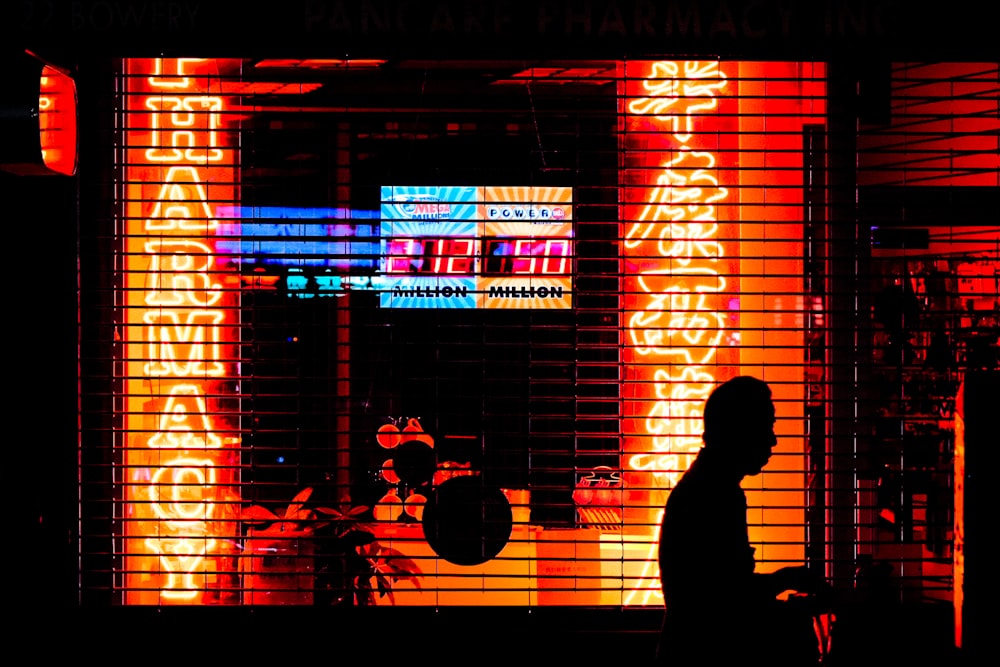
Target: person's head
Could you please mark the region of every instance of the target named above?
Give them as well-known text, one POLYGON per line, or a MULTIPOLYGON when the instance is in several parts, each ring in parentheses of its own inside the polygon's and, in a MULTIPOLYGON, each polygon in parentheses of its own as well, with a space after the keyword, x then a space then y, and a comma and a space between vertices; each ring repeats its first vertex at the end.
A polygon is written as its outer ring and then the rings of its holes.
POLYGON ((774 430, 776 415, 770 387, 763 381, 751 376, 738 376, 727 381, 715 388, 705 403, 703 440, 706 448, 723 454, 735 464, 743 475, 756 475, 766 465, 777 442, 774 430))

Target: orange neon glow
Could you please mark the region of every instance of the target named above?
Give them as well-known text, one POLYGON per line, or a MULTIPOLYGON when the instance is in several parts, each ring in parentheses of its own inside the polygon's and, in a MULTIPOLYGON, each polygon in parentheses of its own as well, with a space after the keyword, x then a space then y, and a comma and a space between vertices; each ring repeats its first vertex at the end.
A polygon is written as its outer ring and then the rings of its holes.
POLYGON ((226 100, 204 94, 217 62, 197 59, 133 59, 128 62, 128 102, 126 187, 125 318, 124 504, 125 569, 127 604, 218 603, 236 601, 236 568, 232 566, 239 436, 226 423, 235 383, 223 381, 235 376, 236 353, 231 332, 238 323, 231 321, 238 293, 222 288, 233 281, 219 272, 214 254, 215 205, 230 203, 235 199, 235 153, 223 123, 226 100))
MULTIPOLYGON (((152 138, 153 144, 144 154, 149 162, 166 162, 174 165, 187 163, 194 164, 205 164, 222 160, 222 149, 218 145, 217 131, 220 125, 219 113, 223 103, 220 98, 207 96, 185 97, 164 96, 146 99, 146 106, 151 112, 153 134, 152 138), (165 121, 167 130, 165 138, 160 125, 165 121)), ((190 170, 196 177, 198 172, 190 170)))
POLYGON ((656 558, 659 522, 664 501, 701 446, 703 404, 714 385, 736 374, 753 373, 773 383, 783 419, 777 426, 780 452, 766 471, 745 486, 752 505, 762 507, 749 517, 751 536, 766 570, 785 562, 802 562, 802 537, 793 527, 805 520, 787 508, 804 508, 802 413, 804 300, 802 296, 802 126, 825 124, 823 66, 807 63, 686 62, 630 62, 623 65, 624 182, 623 247, 625 296, 623 313, 625 530, 634 537, 636 558, 643 562, 625 582, 624 604, 662 604, 656 558))
MULTIPOLYGON (((627 466, 632 481, 646 491, 645 498, 632 497, 632 504, 641 510, 632 520, 645 532, 658 525, 663 496, 659 491, 673 486, 700 445, 701 407, 717 378, 714 365, 726 326, 721 298, 727 284, 720 262, 727 254, 719 238, 717 204, 727 198, 728 190, 720 184, 715 154, 704 133, 695 131, 700 117, 716 109, 728 80, 717 61, 652 62, 647 75, 636 81, 626 79, 625 118, 643 116, 652 120, 650 130, 660 143, 647 159, 659 161, 659 168, 642 170, 633 203, 627 206, 623 250, 627 267, 624 333, 629 374, 627 391, 634 401, 629 412, 642 425, 629 433, 626 445, 627 466), (648 183, 649 174, 655 175, 655 184, 648 183)), ((626 604, 645 603, 659 594, 659 579, 655 569, 656 531, 651 536, 643 575, 625 599, 626 604)))

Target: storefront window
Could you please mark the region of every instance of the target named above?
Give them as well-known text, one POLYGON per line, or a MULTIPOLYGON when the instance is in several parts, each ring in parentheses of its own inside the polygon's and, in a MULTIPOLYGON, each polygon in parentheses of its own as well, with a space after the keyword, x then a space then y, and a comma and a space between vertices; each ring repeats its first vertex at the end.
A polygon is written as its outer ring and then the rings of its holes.
MULTIPOLYGON (((126 605, 326 605, 330 604, 658 606, 657 529, 664 501, 700 446, 702 403, 716 384, 737 375, 757 375, 775 389, 779 446, 764 473, 747 483, 752 540, 761 570, 825 558, 829 466, 839 462, 830 444, 830 401, 844 389, 834 378, 843 312, 832 314, 831 214, 829 67, 824 62, 637 60, 524 63, 502 61, 292 60, 133 58, 124 60, 119 153, 123 155, 116 296, 118 386, 114 537, 123 557, 114 565, 126 605)), ((858 177, 889 186, 895 168, 865 145, 858 177)), ((990 280, 971 259, 967 281, 990 280)), ((898 260, 884 244, 871 258, 898 260)), ((949 179, 928 161, 928 178, 949 179)), ((976 162, 980 181, 997 174, 976 162)))

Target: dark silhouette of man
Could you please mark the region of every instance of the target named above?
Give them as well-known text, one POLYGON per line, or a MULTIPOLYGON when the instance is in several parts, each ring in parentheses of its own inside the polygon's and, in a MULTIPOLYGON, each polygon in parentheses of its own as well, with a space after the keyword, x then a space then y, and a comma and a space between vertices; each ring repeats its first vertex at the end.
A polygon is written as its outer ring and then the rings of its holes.
POLYGON ((659 548, 659 565, 665 608, 663 627, 657 652, 657 664, 682 666, 754 664, 803 666, 818 664, 819 654, 811 616, 776 597, 785 592, 820 592, 822 580, 803 567, 786 567, 771 573, 755 573, 754 548, 750 546, 747 525, 747 500, 740 483, 747 476, 758 475, 769 460, 777 441, 774 431, 776 414, 769 385, 757 378, 740 375, 716 387, 704 405, 703 446, 668 498, 662 521, 659 548))

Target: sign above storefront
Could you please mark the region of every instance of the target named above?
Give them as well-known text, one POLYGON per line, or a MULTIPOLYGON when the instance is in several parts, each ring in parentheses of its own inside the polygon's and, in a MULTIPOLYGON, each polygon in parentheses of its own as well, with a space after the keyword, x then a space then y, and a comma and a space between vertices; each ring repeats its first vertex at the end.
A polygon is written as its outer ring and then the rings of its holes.
POLYGON ((26 0, 5 5, 2 23, 32 42, 51 41, 53 48, 74 48, 71 44, 86 44, 89 53, 95 48, 114 49, 113 56, 128 51, 199 50, 254 48, 255 43, 267 43, 270 56, 277 48, 298 54, 319 49, 361 57, 368 54, 420 57, 615 57, 687 52, 720 55, 826 58, 836 56, 879 55, 897 59, 940 56, 967 58, 988 57, 995 44, 984 20, 981 1, 962 0, 917 11, 904 0, 833 0, 823 3, 782 0, 615 0, 516 2, 509 0, 438 0, 416 3, 409 0, 289 0, 249 11, 240 0, 177 0, 163 3, 146 0, 26 0), (59 45, 59 38, 102 38, 59 45))
POLYGON ((0 107, 0 170, 21 175, 72 175, 76 174, 78 145, 77 134, 77 93, 75 79, 65 71, 43 61, 30 52, 26 51, 5 63, 5 95, 0 107))

